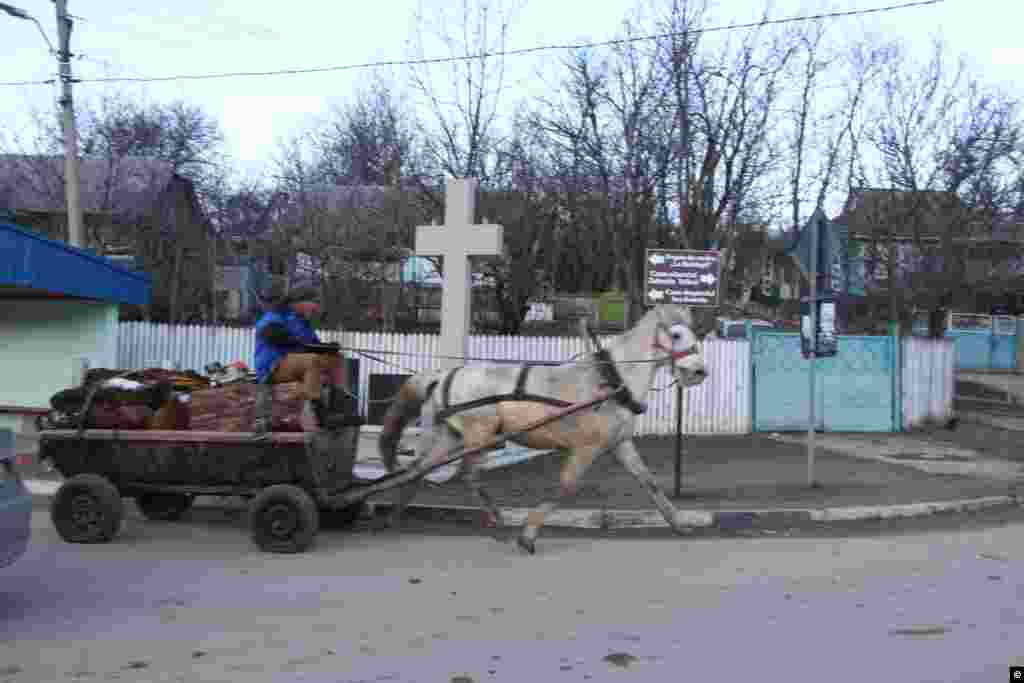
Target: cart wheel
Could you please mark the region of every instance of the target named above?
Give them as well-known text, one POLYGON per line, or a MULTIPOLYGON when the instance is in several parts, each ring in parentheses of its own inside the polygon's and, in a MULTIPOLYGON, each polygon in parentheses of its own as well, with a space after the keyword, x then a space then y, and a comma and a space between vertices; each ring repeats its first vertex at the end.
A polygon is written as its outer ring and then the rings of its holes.
POLYGON ((194 496, 180 493, 145 493, 136 497, 136 504, 147 519, 161 521, 174 521, 179 519, 192 505, 194 501, 194 496))
POLYGON ((283 553, 295 553, 302 552, 310 547, 318 530, 319 524, 319 516, 317 507, 311 496, 301 488, 287 484, 277 484, 265 488, 256 495, 250 505, 250 529, 253 540, 261 550, 268 552, 283 553))
POLYGON ((76 475, 63 483, 57 492, 51 504, 51 515, 52 523, 64 541, 74 543, 105 543, 113 539, 119 530, 123 517, 123 503, 117 488, 106 478, 97 474, 86 473, 76 475))
POLYGON ((321 526, 325 528, 338 529, 344 529, 349 528, 355 524, 364 514, 368 505, 364 502, 360 502, 344 507, 335 509, 331 508, 324 508, 320 510, 321 526))

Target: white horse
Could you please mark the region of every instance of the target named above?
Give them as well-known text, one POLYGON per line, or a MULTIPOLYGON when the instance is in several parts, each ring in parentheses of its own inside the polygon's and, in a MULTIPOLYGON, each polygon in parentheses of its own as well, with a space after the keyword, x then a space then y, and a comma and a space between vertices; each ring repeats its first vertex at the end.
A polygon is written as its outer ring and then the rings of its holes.
MULTIPOLYGON (((610 451, 643 486, 671 527, 680 532, 676 509, 663 492, 641 458, 633 442, 636 417, 647 409, 643 400, 652 387, 656 372, 662 366, 670 365, 677 380, 686 387, 700 384, 706 377, 702 345, 694 331, 690 308, 672 305, 659 305, 647 313, 634 327, 614 339, 605 350, 591 354, 586 360, 557 365, 473 365, 446 371, 419 372, 404 383, 386 415, 379 441, 380 455, 391 473, 397 469, 396 449, 405 426, 420 414, 428 427, 417 443, 415 458, 409 469, 425 474, 457 449, 483 446, 500 434, 517 431, 570 405, 595 398, 601 391, 616 390, 611 400, 509 439, 531 449, 552 450, 565 457, 561 473, 561 500, 575 495, 581 477, 598 456, 610 451)), ((501 526, 501 515, 492 498, 479 482, 480 455, 463 458, 462 471, 472 495, 485 506, 484 525, 501 526)), ((520 548, 533 555, 537 536, 546 516, 557 506, 556 501, 548 501, 531 512, 517 540, 520 548)), ((397 523, 418 489, 420 480, 401 489, 391 522, 397 523)))

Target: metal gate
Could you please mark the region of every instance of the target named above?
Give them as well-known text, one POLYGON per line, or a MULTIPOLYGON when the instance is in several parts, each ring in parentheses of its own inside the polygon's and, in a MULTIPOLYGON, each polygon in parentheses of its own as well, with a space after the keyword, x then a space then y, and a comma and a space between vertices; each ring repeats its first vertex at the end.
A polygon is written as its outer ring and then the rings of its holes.
POLYGON ((1018 320, 1008 316, 997 316, 956 314, 953 318, 953 327, 945 332, 945 337, 954 340, 956 352, 956 367, 960 370, 1012 370, 1017 368, 1018 336, 1018 320))
MULTIPOLYGON (((837 356, 817 360, 816 383, 816 416, 818 430, 837 432, 883 432, 898 431, 899 425, 896 343, 893 337, 857 336, 840 336, 837 356)), ((754 431, 806 431, 809 412, 809 362, 801 355, 799 334, 756 330, 752 344, 753 404, 754 431)))

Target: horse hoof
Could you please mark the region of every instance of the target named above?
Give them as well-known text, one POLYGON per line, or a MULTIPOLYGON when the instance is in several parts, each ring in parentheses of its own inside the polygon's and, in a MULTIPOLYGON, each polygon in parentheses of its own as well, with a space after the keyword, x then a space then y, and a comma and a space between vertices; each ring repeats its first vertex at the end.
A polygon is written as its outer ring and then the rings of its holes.
POLYGON ((531 540, 526 539, 521 536, 517 537, 517 544, 520 549, 531 555, 535 555, 535 542, 531 540))
POLYGON ((387 531, 401 528, 402 522, 402 518, 391 515, 383 515, 375 518, 371 523, 371 529, 375 531, 387 531))

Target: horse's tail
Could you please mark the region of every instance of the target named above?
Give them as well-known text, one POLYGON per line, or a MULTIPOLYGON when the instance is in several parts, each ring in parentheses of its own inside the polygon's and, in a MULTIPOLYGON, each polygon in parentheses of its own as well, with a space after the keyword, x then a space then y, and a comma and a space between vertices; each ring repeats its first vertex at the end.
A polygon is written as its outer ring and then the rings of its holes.
POLYGON ((422 405, 428 400, 437 383, 435 372, 422 372, 414 375, 402 384, 395 399, 389 407, 383 419, 383 425, 378 442, 379 454, 388 471, 395 471, 397 464, 397 448, 403 432, 408 423, 420 415, 422 405))

